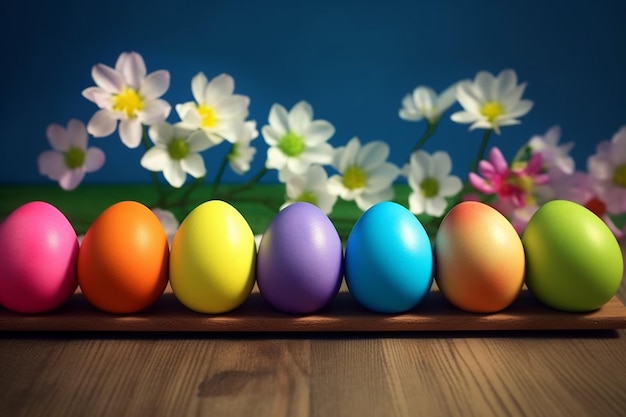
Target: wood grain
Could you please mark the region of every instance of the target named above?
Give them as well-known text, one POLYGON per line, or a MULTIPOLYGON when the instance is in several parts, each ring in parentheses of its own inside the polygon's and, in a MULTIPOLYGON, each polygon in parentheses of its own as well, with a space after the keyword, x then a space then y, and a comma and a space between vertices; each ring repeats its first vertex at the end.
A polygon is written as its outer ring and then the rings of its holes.
MULTIPOLYGON (((447 416, 489 417, 494 416, 623 417, 626 410, 626 329, 583 331, 562 330, 524 331, 320 332, 128 332, 0 331, 0 416, 20 417, 129 416, 165 417, 174 416, 309 416, 313 417, 416 416, 442 417, 447 416)), ((617 296, 623 302, 626 298, 626 285, 623 281, 617 296)))

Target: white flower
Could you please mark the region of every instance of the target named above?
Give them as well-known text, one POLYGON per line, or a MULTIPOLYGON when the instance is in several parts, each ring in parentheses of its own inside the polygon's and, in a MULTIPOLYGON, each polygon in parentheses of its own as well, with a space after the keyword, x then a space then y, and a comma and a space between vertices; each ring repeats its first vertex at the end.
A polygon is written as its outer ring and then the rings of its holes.
POLYGON ((70 119, 66 129, 62 126, 55 124, 48 126, 46 133, 49 142, 54 150, 42 152, 38 158, 38 166, 40 174, 44 175, 53 180, 58 181, 62 189, 71 190, 77 187, 84 178, 85 173, 93 172, 101 168, 105 161, 105 156, 101 149, 95 147, 87 148, 88 137, 85 125, 77 119, 70 119))
POLYGON ((193 131, 166 122, 162 122, 150 127, 148 134, 155 146, 148 150, 141 159, 141 166, 151 171, 156 172, 162 171, 167 182, 174 187, 179 188, 184 184, 187 173, 196 178, 205 176, 206 172, 204 162, 199 153, 209 148, 211 144, 203 133, 197 130, 193 131))
POLYGON ((614 214, 619 214, 626 213, 626 126, 624 126, 612 137, 611 141, 603 141, 598 144, 596 154, 589 157, 587 165, 592 180, 593 186, 596 191, 598 196, 606 205, 607 212, 614 214))
POLYGON ((359 208, 364 211, 380 201, 390 200, 393 196, 392 182, 400 175, 400 169, 393 164, 386 162, 389 155, 389 147, 384 141, 373 141, 362 146, 358 138, 354 136, 347 145, 336 149, 333 159, 333 167, 339 171, 340 175, 335 175, 330 178, 328 184, 329 192, 349 201, 354 200, 359 208))
POLYGON ((158 208, 153 208, 152 211, 156 216, 161 224, 167 236, 168 242, 171 246, 172 241, 179 226, 179 223, 175 216, 172 212, 158 208))
POLYGON ((419 121, 425 118, 431 124, 436 124, 439 120, 442 114, 452 106, 456 100, 456 91, 457 83, 445 89, 438 97, 434 89, 424 86, 418 86, 411 94, 407 94, 402 101, 402 107, 399 111, 399 115, 403 120, 412 121, 419 121))
POLYGON ((257 137, 259 133, 256 128, 256 121, 247 121, 245 124, 246 130, 245 128, 246 135, 238 137, 237 142, 233 143, 232 147, 227 156, 230 167, 236 173, 241 175, 250 170, 250 163, 256 153, 256 148, 250 146, 251 141, 257 137))
POLYGON ((218 75, 209 82, 205 75, 201 72, 192 78, 191 84, 192 92, 195 102, 192 101, 176 105, 176 110, 181 120, 181 126, 192 130, 201 129, 213 144, 220 144, 224 139, 231 143, 237 142, 240 137, 247 135, 244 119, 248 116, 249 97, 234 94, 234 80, 230 75, 224 74, 218 75))
POLYGON ((328 189, 327 185, 328 181, 328 176, 324 168, 319 165, 313 165, 302 175, 293 176, 286 182, 286 190, 288 199, 281 208, 282 209, 296 202, 308 202, 317 206, 327 215, 331 212, 337 199, 337 195, 331 194, 328 189))
POLYGON ((103 137, 112 134, 115 130, 119 119, 119 134, 122 141, 128 148, 135 148, 140 144, 142 136, 142 124, 148 126, 165 120, 169 115, 171 107, 166 101, 159 99, 169 88, 170 78, 169 72, 165 70, 159 70, 147 75, 146 67, 142 56, 135 52, 120 54, 114 69, 103 64, 97 64, 92 69, 92 76, 97 86, 83 90, 82 95, 100 108, 91 118, 87 127, 88 132, 95 137, 103 137))
POLYGON ((423 151, 416 151, 411 156, 408 171, 408 182, 413 192, 409 196, 409 207, 411 212, 415 214, 420 214, 425 213, 432 216, 439 217, 443 215, 448 204, 446 198, 456 195, 462 188, 462 182, 458 177, 449 175, 452 168, 452 163, 448 153, 441 151, 433 153, 432 156, 423 151))
POLYGON ((270 146, 267 152, 266 168, 279 170, 279 178, 281 182, 287 182, 288 178, 294 175, 303 175, 311 164, 327 165, 332 161, 333 147, 326 142, 335 132, 333 125, 324 120, 313 120, 313 110, 309 103, 300 100, 289 112, 281 104, 274 104, 270 110, 269 119, 269 125, 263 126, 262 133, 266 143, 270 146))
POLYGON ((531 138, 528 144, 533 152, 539 152, 542 156, 543 165, 547 171, 554 167, 567 174, 573 174, 575 165, 573 158, 569 154, 575 143, 571 142, 561 145, 558 144, 561 134, 560 126, 554 126, 547 131, 544 136, 536 135, 531 138))
POLYGON ((500 127, 519 124, 520 122, 517 118, 527 114, 533 106, 533 101, 520 99, 526 87, 526 83, 518 85, 516 73, 510 69, 503 71, 496 77, 485 71, 478 72, 473 82, 469 81, 460 82, 457 88, 457 99, 462 106, 464 110, 452 114, 451 119, 458 123, 472 123, 470 130, 479 128, 486 129, 492 129, 499 135, 500 127))

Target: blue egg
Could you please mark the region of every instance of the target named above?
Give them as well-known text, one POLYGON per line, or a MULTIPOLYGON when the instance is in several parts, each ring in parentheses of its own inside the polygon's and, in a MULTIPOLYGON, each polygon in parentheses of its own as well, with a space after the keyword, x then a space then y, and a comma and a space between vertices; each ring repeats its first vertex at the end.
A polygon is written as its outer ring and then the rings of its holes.
POLYGON ((346 244, 345 255, 345 278, 349 291, 359 304, 372 311, 382 313, 398 313, 407 311, 417 306, 429 292, 433 281, 433 250, 429 237, 420 221, 407 209, 401 205, 393 202, 380 202, 364 212, 352 228, 346 244))

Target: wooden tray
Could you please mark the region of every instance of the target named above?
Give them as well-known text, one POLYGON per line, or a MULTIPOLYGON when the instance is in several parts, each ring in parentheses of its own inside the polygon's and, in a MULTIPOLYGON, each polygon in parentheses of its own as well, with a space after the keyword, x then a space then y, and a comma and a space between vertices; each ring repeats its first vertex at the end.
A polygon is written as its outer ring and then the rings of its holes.
POLYGON ((560 312, 544 306, 532 296, 529 291, 523 290, 516 302, 504 311, 494 314, 474 314, 461 311, 450 304, 435 287, 415 310, 402 314, 389 315, 373 313, 359 306, 344 287, 328 307, 314 315, 298 316, 280 313, 266 303, 256 289, 242 306, 228 314, 208 315, 196 313, 188 309, 179 302, 169 288, 153 306, 141 313, 121 316, 101 312, 89 304, 82 294, 78 292, 62 307, 52 312, 38 315, 26 315, 14 313, 0 306, 0 331, 50 331, 143 332, 147 331, 170 332, 374 332, 405 331, 486 331, 509 330, 601 330, 626 328, 626 307, 615 296, 599 310, 583 314, 560 312))

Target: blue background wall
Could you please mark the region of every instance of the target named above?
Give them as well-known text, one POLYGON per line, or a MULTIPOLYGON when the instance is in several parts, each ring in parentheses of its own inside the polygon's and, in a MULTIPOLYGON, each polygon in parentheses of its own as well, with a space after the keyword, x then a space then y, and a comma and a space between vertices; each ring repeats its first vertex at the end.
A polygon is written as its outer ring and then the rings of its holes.
MULTIPOLYGON (((576 141, 574 153, 578 168, 583 169, 597 142, 611 137, 626 120, 626 1, 439 1, 395 0, 379 1, 347 0, 287 1, 203 0, 102 1, 69 0, 45 3, 26 1, 4 1, 0 7, 0 37, 2 98, 0 102, 0 182, 48 182, 37 173, 36 156, 48 147, 44 131, 49 123, 65 124, 73 116, 86 123, 97 108, 81 96, 81 90, 93 84, 89 69, 100 62, 113 66, 120 52, 135 50, 144 56, 149 71, 169 69, 172 79, 170 90, 163 97, 173 105, 191 99, 190 80, 199 70, 211 77, 226 71, 236 79, 236 92, 251 96, 250 117, 265 125, 271 104, 277 102, 289 108, 303 98, 313 105, 316 117, 329 120, 337 129, 330 143, 339 147, 356 134, 363 142, 382 138, 392 146, 391 161, 400 165, 426 125, 402 121, 397 114, 403 96, 421 83, 440 90, 483 69, 496 73, 505 68, 515 68, 521 81, 529 82, 525 96, 536 104, 518 127, 504 128, 502 136, 493 136, 491 144, 500 146, 509 157, 534 134, 543 134, 551 125, 561 124, 564 141, 576 141)), ((149 181, 148 175, 139 165, 141 151, 124 148, 116 135, 90 141, 104 150, 108 158, 103 170, 85 177, 87 182, 149 181)), ((436 135, 426 145, 427 150, 447 149, 452 155, 456 174, 464 174, 476 152, 482 131, 468 132, 467 127, 449 121, 448 112, 436 135)), ((226 148, 221 147, 204 154, 210 176, 226 148)), ((260 136, 254 143, 260 148, 252 170, 257 171, 264 163, 266 146, 260 136)), ((225 177, 226 182, 240 179, 234 174, 225 177)), ((266 181, 275 180, 275 175, 267 175, 266 181)), ((178 121, 174 111, 169 120, 178 121)))

